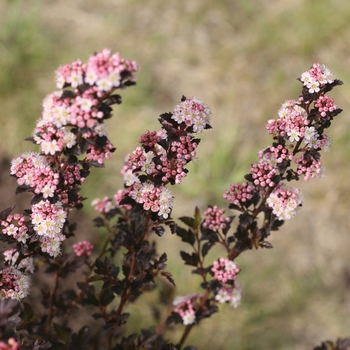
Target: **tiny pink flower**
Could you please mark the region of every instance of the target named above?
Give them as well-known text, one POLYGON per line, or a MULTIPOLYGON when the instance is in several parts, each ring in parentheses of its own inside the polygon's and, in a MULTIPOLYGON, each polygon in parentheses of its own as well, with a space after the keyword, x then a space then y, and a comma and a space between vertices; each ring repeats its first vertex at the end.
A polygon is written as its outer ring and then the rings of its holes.
POLYGON ((76 255, 78 256, 82 256, 84 255, 88 257, 90 256, 92 251, 94 247, 93 246, 90 242, 86 241, 82 241, 73 245, 73 249, 76 255))

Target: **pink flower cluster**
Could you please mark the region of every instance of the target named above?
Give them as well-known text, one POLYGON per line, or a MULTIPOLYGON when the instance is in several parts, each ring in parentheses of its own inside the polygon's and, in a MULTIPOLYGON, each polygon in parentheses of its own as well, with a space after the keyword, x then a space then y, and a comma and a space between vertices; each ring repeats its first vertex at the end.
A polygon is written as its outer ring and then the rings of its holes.
POLYGON ((196 155, 196 148, 200 140, 193 138, 194 134, 210 128, 209 121, 211 112, 204 102, 196 98, 183 98, 181 102, 174 108, 174 112, 161 115, 160 121, 163 127, 160 132, 155 132, 146 131, 141 137, 139 142, 143 145, 138 147, 130 154, 125 157, 125 164, 122 170, 125 185, 127 189, 123 196, 130 198, 137 203, 142 205, 143 209, 157 214, 159 218, 167 219, 170 215, 174 202, 174 198, 170 191, 165 187, 168 183, 172 184, 180 184, 182 180, 187 174, 185 167, 196 155))
POLYGON ((13 237, 16 241, 20 242, 25 243, 29 236, 28 235, 28 228, 26 225, 25 221, 25 217, 21 214, 16 213, 14 214, 9 214, 6 219, 1 221, 2 233, 13 237))
POLYGON ((301 176, 303 175, 304 176, 304 180, 307 181, 311 178, 315 178, 317 176, 320 178, 324 176, 325 170, 320 161, 313 158, 312 157, 308 158, 302 155, 301 157, 295 159, 295 163, 297 164, 297 174, 301 176))
POLYGON ((34 272, 34 262, 32 257, 27 257, 23 259, 18 262, 19 252, 14 249, 10 249, 3 252, 4 259, 5 263, 9 266, 0 271, 0 299, 13 299, 20 300, 28 295, 30 287, 30 281, 31 279, 29 274, 34 272))
POLYGON ((20 300, 28 295, 30 287, 30 277, 24 273, 20 270, 13 266, 9 266, 0 271, 0 299, 13 299, 20 300))
POLYGON ((18 157, 12 160, 10 172, 17 178, 18 185, 23 186, 23 185, 32 188, 35 194, 42 194, 44 198, 53 197, 59 182, 59 174, 51 168, 46 158, 38 153, 30 152, 29 153, 25 153, 18 157))
POLYGON ((20 345, 14 338, 9 338, 7 342, 7 343, 0 341, 0 350, 18 350, 20 345))
POLYGON ((332 72, 323 64, 315 63, 312 68, 302 73, 300 80, 304 86, 308 88, 309 93, 315 93, 319 92, 321 88, 327 84, 330 84, 334 82, 335 78, 332 72))
POLYGON ((116 194, 113 196, 113 200, 109 198, 106 196, 101 199, 100 198, 96 198, 91 202, 91 206, 98 212, 104 215, 109 213, 110 211, 115 209, 117 207, 121 208, 125 208, 127 211, 131 211, 131 206, 128 204, 121 204, 121 202, 129 192, 128 190, 118 190, 116 194))
POLYGON ((269 120, 266 126, 267 131, 273 137, 274 141, 272 145, 258 151, 259 162, 251 166, 250 173, 245 176, 249 183, 231 185, 230 190, 225 192, 223 197, 244 210, 246 200, 254 197, 254 191, 264 200, 268 199, 268 206, 274 208, 273 212, 279 219, 284 220, 294 216, 302 201, 298 190, 292 190, 289 186, 287 190, 278 184, 283 180, 298 180, 301 175, 306 181, 317 176, 322 177, 325 171, 320 160, 320 151, 329 151, 331 147, 331 137, 323 131, 330 126, 332 119, 341 111, 330 97, 324 94, 334 86, 343 83, 337 80, 326 66, 316 63, 308 71, 304 72, 299 80, 304 84, 303 95, 297 100, 287 100, 278 111, 278 118, 269 120), (294 193, 291 198, 289 192, 294 193))
POLYGON ((273 214, 276 215, 279 220, 285 220, 290 219, 296 215, 302 204, 303 200, 302 196, 299 190, 286 185, 282 183, 280 183, 269 196, 266 201, 267 205, 273 210, 273 214))
POLYGON ((78 257, 82 256, 86 256, 89 257, 91 254, 94 247, 93 246, 90 242, 86 241, 81 241, 74 244, 73 243, 73 248, 74 252, 78 257))
POLYGON ((14 249, 10 249, 5 251, 4 250, 3 256, 4 254, 4 260, 11 266, 13 266, 22 271, 33 273, 34 271, 34 262, 32 257, 27 257, 21 260, 17 266, 17 260, 19 256, 19 252, 14 249))
POLYGON ((223 216, 225 212, 225 209, 220 209, 216 206, 212 206, 214 207, 208 207, 208 209, 204 212, 205 218, 203 225, 204 228, 208 228, 213 231, 216 231, 220 229, 225 229, 227 225, 225 224, 229 222, 230 222, 230 218, 226 218, 223 216))
POLYGON ((223 196, 223 198, 233 203, 238 206, 241 205, 245 206, 245 203, 251 199, 253 195, 254 188, 247 183, 248 182, 243 182, 242 184, 238 183, 239 184, 231 184, 229 190, 226 190, 223 196))
POLYGON ((63 207, 61 202, 52 203, 47 200, 45 201, 40 201, 39 203, 32 205, 31 222, 38 238, 40 242, 41 250, 54 257, 58 256, 60 253, 61 242, 65 240, 65 237, 62 233, 62 229, 66 221, 67 213, 63 207))
POLYGON ((79 60, 67 65, 61 66, 56 72, 56 82, 59 89, 69 86, 73 88, 77 88, 81 85, 85 84, 92 88, 93 92, 97 94, 100 97, 114 89, 121 86, 125 78, 132 75, 132 73, 138 71, 139 68, 135 61, 127 60, 122 58, 119 53, 111 54, 110 50, 104 48, 104 50, 90 57, 90 58, 85 65, 79 60))
POLYGON ((269 120, 266 127, 269 133, 276 137, 285 138, 291 142, 295 142, 300 140, 304 135, 305 127, 310 124, 310 122, 307 117, 307 113, 305 109, 301 107, 299 101, 289 100, 283 104, 278 112, 279 118, 269 120))
MULTIPOLYGON (((66 222, 68 211, 72 208, 82 206, 79 186, 84 182, 91 166, 102 166, 105 159, 111 157, 114 147, 107 137, 107 128, 104 120, 112 116, 112 105, 121 102, 121 96, 113 94, 115 90, 124 88, 135 83, 134 73, 138 71, 138 66, 134 61, 126 60, 117 53, 113 54, 106 49, 89 58, 85 65, 79 60, 59 68, 56 72, 56 83, 60 90, 50 94, 44 99, 42 115, 38 121, 31 138, 34 143, 40 146, 41 153, 29 152, 14 159, 11 164, 11 174, 17 178, 18 192, 28 191, 34 194, 31 210, 25 211, 30 220, 19 214, 10 214, 1 221, 1 233, 8 235, 21 244, 37 243, 41 251, 55 257, 60 254, 62 241, 66 239, 63 229, 66 222)), ((14 254, 6 252, 5 263, 10 266, 0 273, 8 279, 1 286, 2 295, 11 296, 7 291, 13 289, 12 297, 17 298, 27 294, 15 285, 28 278, 16 268, 25 268, 29 258, 26 254, 14 254), (13 284, 16 288, 9 287, 9 283, 13 284)), ((108 203, 103 203, 105 211, 108 203)))
POLYGON ((91 207, 92 205, 96 211, 102 214, 106 214, 107 213, 111 210, 115 208, 115 206, 110 199, 106 196, 105 197, 101 199, 99 198, 94 199, 91 203, 91 207))
POLYGON ((255 189, 260 192, 264 192, 265 188, 267 187, 271 187, 275 186, 275 184, 274 180, 277 170, 273 167, 267 163, 263 162, 260 163, 252 164, 250 171, 250 172, 252 179, 253 184, 255 189))
POLYGON ((106 49, 90 57, 85 65, 79 60, 59 68, 56 72, 57 88, 62 89, 69 87, 74 90, 61 90, 48 95, 44 101, 42 118, 38 122, 37 126, 33 133, 33 140, 40 145, 43 153, 53 155, 62 153, 66 147, 70 149, 78 144, 78 139, 85 139, 87 147, 83 150, 87 155, 86 160, 103 164, 105 158, 110 158, 115 148, 107 138, 107 129, 103 121, 112 116, 111 104, 120 102, 120 97, 112 95, 113 91, 118 88, 122 88, 134 82, 133 74, 139 69, 137 64, 133 61, 123 59, 118 53, 111 55, 111 51, 106 49))
POLYGON ((177 313, 181 316, 184 325, 190 325, 195 323, 196 319, 195 310, 196 312, 196 305, 199 301, 201 297, 198 293, 192 293, 185 296, 180 296, 176 298, 175 299, 173 303, 174 307, 173 312, 177 313))
POLYGON ((175 107, 173 112, 172 119, 176 121, 181 128, 184 124, 186 128, 191 128, 194 133, 201 133, 210 123, 211 110, 204 102, 194 97, 183 101, 175 107))
POLYGON ((329 97, 325 95, 322 96, 321 95, 315 103, 315 106, 322 117, 327 117, 327 113, 330 112, 334 112, 337 108, 338 107, 334 104, 334 100, 329 97))
POLYGON ((213 262, 213 267, 210 269, 212 270, 214 279, 218 280, 224 284, 226 283, 235 281, 237 276, 240 271, 238 265, 234 262, 226 258, 221 258, 218 260, 213 262))
POLYGON ((280 144, 276 146, 271 146, 263 149, 259 151, 258 152, 259 163, 262 164, 266 164, 275 168, 279 166, 277 165, 287 161, 292 161, 294 158, 293 154, 292 154, 288 148, 280 144))
POLYGON ((174 198, 170 190, 164 186, 156 187, 150 182, 141 183, 139 182, 135 182, 127 195, 137 202, 136 203, 142 204, 144 210, 147 211, 151 210, 153 212, 158 214, 161 218, 167 219, 169 216, 174 203, 174 198))
POLYGON ((236 263, 226 258, 221 258, 218 260, 214 261, 211 270, 213 274, 214 279, 220 282, 220 287, 216 291, 215 296, 215 300, 221 303, 229 302, 232 306, 236 308, 240 304, 241 298, 242 289, 240 285, 236 280, 236 278, 240 270, 236 263))

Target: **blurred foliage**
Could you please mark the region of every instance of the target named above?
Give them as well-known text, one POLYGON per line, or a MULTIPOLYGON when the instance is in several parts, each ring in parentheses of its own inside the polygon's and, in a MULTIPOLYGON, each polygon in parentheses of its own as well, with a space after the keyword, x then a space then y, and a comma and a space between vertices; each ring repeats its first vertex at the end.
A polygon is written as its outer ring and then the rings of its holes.
MULTIPOLYGON (((57 66, 79 58, 85 60, 93 51, 108 47, 141 64, 138 85, 123 93, 123 104, 115 108, 115 118, 109 121, 110 137, 117 148, 114 158, 106 164, 106 170, 96 169, 85 185, 84 195, 92 199, 97 196, 113 195, 122 184, 119 173, 125 153, 132 151, 138 144, 139 135, 147 129, 156 131, 158 114, 172 110, 182 96, 197 96, 211 106, 213 130, 204 133, 196 161, 182 185, 173 189, 177 199, 173 217, 180 216, 199 205, 203 210, 208 203, 223 205, 222 194, 231 182, 239 182, 256 158, 256 151, 270 142, 264 127, 267 120, 276 117, 280 104, 287 99, 297 99, 301 86, 295 79, 315 61, 326 64, 345 84, 333 92, 336 102, 345 111, 330 129, 334 139, 333 153, 324 156, 324 162, 329 170, 327 178, 309 183, 300 183, 305 197, 305 208, 280 232, 276 232, 272 241, 275 247, 272 251, 246 252, 238 261, 242 269, 240 279, 244 289, 243 304, 237 309, 222 308, 222 314, 207 320, 191 334, 190 343, 197 343, 199 348, 233 349, 300 349, 311 348, 323 340, 349 335, 350 315, 349 277, 350 269, 348 254, 350 242, 349 232, 350 224, 347 206, 350 191, 348 158, 349 150, 350 70, 350 3, 346 0, 298 0, 294 1, 244 0, 182 0, 170 2, 159 0, 75 0, 36 0, 0 0, 0 152, 12 158, 34 146, 21 141, 30 134, 41 111, 41 100, 55 89, 53 78, 57 66)), ((172 261, 169 267, 178 282, 179 294, 197 288, 197 278, 188 275, 186 268, 179 266, 176 246, 181 246, 176 237, 167 236, 158 241, 172 261)), ((136 315, 134 327, 138 327, 139 319, 136 315)), ((87 224, 81 225, 89 232, 87 224)))

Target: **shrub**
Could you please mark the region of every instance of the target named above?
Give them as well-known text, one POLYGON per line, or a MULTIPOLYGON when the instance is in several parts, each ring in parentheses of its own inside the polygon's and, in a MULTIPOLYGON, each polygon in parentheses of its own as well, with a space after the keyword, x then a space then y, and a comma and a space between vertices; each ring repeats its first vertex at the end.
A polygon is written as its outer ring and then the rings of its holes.
MULTIPOLYGON (((122 173, 125 186, 113 195, 93 200, 92 205, 98 213, 93 225, 106 229, 107 237, 103 243, 95 247, 82 235, 74 245, 64 242, 76 234, 76 224, 69 222, 71 211, 84 205, 80 190, 92 167, 102 168, 115 149, 108 138, 105 120, 113 116, 112 106, 123 101, 116 91, 135 85, 138 64, 106 49, 94 55, 84 64, 79 60, 59 68, 56 72, 57 90, 44 99, 43 112, 29 140, 40 147, 40 151, 24 153, 11 162, 11 175, 17 179, 18 187, 15 193, 30 192, 32 196, 30 208, 17 214, 11 206, 0 213, 1 239, 12 247, 4 252, 0 278, 1 316, 0 321, 1 349, 179 349, 183 348, 191 329, 218 311, 218 303, 226 303, 237 309, 242 297, 242 287, 238 280, 240 269, 235 260, 244 251, 272 247, 268 239, 272 231, 278 230, 286 220, 293 218, 301 208, 303 199, 300 191, 289 184, 302 178, 306 181, 323 175, 320 151, 330 151, 331 142, 326 130, 341 111, 327 93, 343 82, 336 79, 327 67, 317 63, 301 75, 302 92, 298 100, 288 100, 280 108, 277 119, 269 120, 266 128, 272 139, 271 144, 258 152, 257 162, 253 163, 243 183, 232 184, 223 195, 235 215, 227 216, 223 208, 211 205, 202 213, 195 207, 194 216, 184 216, 175 221, 171 217, 174 200, 170 187, 181 183, 188 173, 186 167, 196 156, 196 149, 200 143, 199 134, 210 128, 211 109, 197 97, 183 97, 171 112, 159 116, 159 131, 147 131, 139 138, 139 146, 126 157, 122 173), (167 230, 189 245, 190 251, 179 251, 183 263, 192 267, 201 282, 201 293, 189 291, 188 295, 175 297, 168 287, 176 283, 167 268, 167 254, 158 254, 153 235, 163 236, 167 230), (127 311, 130 302, 142 302, 142 294, 160 289, 161 298, 153 313, 157 324, 141 330, 140 334, 129 332, 127 324, 130 315, 127 311), (178 324, 184 329, 179 341, 169 340, 166 332, 178 324), (222 246, 222 255, 208 263, 207 255, 214 246, 222 246), (89 320, 76 321, 80 314, 90 316, 89 320), (166 285, 156 284, 157 279, 165 279, 166 285), (46 283, 46 274, 52 277, 52 283, 46 283), (33 274, 37 281, 31 282, 33 274)), ((336 344, 327 341, 315 349, 345 349, 350 339, 341 339, 336 344)))

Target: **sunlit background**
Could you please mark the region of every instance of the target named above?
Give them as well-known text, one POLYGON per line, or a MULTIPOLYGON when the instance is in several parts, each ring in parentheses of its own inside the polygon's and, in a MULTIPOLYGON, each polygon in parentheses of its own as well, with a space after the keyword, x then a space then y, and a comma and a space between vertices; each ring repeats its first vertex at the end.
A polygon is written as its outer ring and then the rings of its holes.
MULTIPOLYGON (((279 0, 173 0, 84 0, 10 1, 0 0, 0 153, 2 165, 0 179, 0 201, 3 209, 19 200, 14 194, 14 180, 9 178, 9 159, 36 147, 23 140, 30 135, 41 112, 41 103, 45 95, 55 90, 54 71, 58 66, 80 58, 83 62, 94 52, 106 47, 138 62, 141 67, 136 86, 122 92, 123 104, 115 108, 114 117, 108 121, 109 137, 117 148, 113 158, 107 161, 105 169, 94 169, 82 194, 89 198, 84 209, 88 221, 93 217, 88 202, 96 197, 111 196, 123 185, 120 170, 124 156, 138 145, 139 136, 146 130, 159 130, 158 115, 173 109, 183 95, 201 98, 211 107, 213 129, 205 132, 198 150, 198 159, 190 167, 188 176, 179 187, 172 189, 177 198, 173 218, 191 213, 196 205, 203 210, 209 204, 227 206, 221 196, 231 182, 239 182, 255 160, 257 151, 271 142, 265 128, 266 120, 277 117, 277 110, 285 100, 298 98, 302 85, 295 79, 315 62, 325 63, 344 84, 333 91, 331 95, 344 112, 337 117, 329 132, 333 138, 333 150, 322 158, 328 172, 325 178, 297 184, 302 189, 305 199, 303 208, 296 218, 286 223, 271 239, 274 249, 247 252, 236 260, 242 269, 239 279, 243 287, 243 301, 239 308, 233 309, 226 305, 220 306, 220 312, 194 329, 187 343, 202 349, 244 350, 253 349, 311 349, 323 340, 350 336, 350 219, 349 210, 350 188, 350 2, 346 0, 279 0)), ((199 280, 181 263, 178 251, 183 248, 179 239, 168 234, 159 240, 160 247, 170 256, 169 270, 175 275, 179 295, 199 290, 199 280)), ((149 326, 151 322, 146 295, 143 302, 139 301, 137 307, 144 316, 131 320, 135 329, 149 326)), ((85 221, 83 230, 96 244, 99 239, 98 234, 85 221)), ((178 332, 168 335, 175 341, 178 332)))

